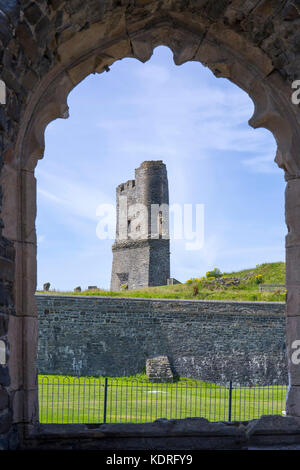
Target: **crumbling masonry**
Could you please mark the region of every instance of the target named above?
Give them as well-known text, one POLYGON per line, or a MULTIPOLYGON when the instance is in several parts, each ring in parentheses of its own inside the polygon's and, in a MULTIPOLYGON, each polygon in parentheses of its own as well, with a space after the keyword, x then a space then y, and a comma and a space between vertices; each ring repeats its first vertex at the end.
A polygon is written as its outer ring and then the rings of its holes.
POLYGON ((111 290, 119 291, 122 287, 130 289, 152 286, 166 285, 170 275, 169 217, 169 198, 167 173, 165 164, 160 161, 144 161, 135 172, 135 180, 130 180, 118 186, 116 191, 117 201, 117 221, 116 240, 113 246, 113 261, 111 281, 111 290))

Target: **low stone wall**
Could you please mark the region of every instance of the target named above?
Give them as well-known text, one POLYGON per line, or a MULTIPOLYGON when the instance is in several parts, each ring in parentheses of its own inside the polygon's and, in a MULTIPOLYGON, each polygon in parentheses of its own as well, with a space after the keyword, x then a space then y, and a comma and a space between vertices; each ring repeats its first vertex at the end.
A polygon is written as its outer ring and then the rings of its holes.
POLYGON ((282 292, 286 291, 286 286, 282 284, 260 284, 259 287, 259 291, 262 292, 282 292))
POLYGON ((141 371, 145 366, 147 358, 159 355, 168 355, 174 374, 219 383, 227 383, 231 379, 236 384, 287 384, 287 366, 285 344, 285 303, 274 302, 195 301, 191 300, 147 299, 83 296, 45 295, 36 295, 39 319, 38 367, 40 373, 94 376, 114 376, 131 375, 141 371))
MULTIPOLYGON (((118 451, 130 450, 134 452, 138 450, 149 451, 142 455, 150 461, 151 455, 157 455, 153 450, 171 451, 200 450, 300 450, 300 427, 298 418, 269 415, 252 421, 240 423, 234 422, 209 422, 205 418, 168 419, 160 419, 150 423, 128 423, 88 424, 38 424, 27 438, 26 443, 27 449, 52 450, 85 450, 118 451)), ((202 455, 193 453, 193 460, 199 458, 199 465, 202 455)), ((97 462, 102 463, 100 458, 97 462)))

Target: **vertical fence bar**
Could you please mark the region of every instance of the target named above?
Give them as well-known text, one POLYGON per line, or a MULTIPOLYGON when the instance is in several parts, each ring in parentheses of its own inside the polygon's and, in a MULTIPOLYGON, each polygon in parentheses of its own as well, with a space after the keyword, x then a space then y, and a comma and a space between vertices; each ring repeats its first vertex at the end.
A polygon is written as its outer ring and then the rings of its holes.
POLYGON ((103 423, 106 423, 107 404, 107 395, 108 381, 107 377, 105 377, 104 388, 104 401, 103 418, 103 423))
POLYGON ((231 421, 232 407, 232 381, 230 381, 229 384, 229 394, 228 411, 228 419, 229 423, 231 421))
POLYGON ((77 421, 75 422, 79 423, 81 421, 79 420, 80 414, 80 400, 81 394, 80 396, 81 391, 80 386, 81 388, 80 380, 80 376, 79 376, 75 378, 75 382, 78 383, 78 387, 77 400, 78 400, 77 407, 77 421))
POLYGON ((115 389, 114 385, 115 386, 114 382, 111 381, 110 384, 110 391, 109 408, 109 421, 110 423, 113 422, 112 413, 113 409, 114 411, 113 404, 113 394, 115 389))

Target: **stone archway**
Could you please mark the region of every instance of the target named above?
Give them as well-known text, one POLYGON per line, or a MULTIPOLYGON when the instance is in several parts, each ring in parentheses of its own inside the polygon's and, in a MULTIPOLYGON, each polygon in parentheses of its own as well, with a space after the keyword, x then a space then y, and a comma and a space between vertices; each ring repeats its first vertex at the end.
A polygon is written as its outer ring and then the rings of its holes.
POLYGON ((14 1, 10 2, 4 15, 7 30, 0 38, 6 45, 3 61, 2 75, 7 87, 8 102, 2 121, 4 166, 2 170, 3 209, 2 214, 4 225, 2 243, 2 282, 6 294, 3 298, 3 334, 7 347, 7 362, 4 379, 0 378, 8 398, 6 435, 10 435, 12 422, 19 426, 19 430, 28 429, 37 422, 37 389, 35 363, 37 340, 37 322, 34 294, 36 286, 36 236, 35 232, 36 194, 34 168, 44 152, 44 130, 53 119, 68 117, 67 97, 69 92, 90 73, 103 73, 115 61, 129 56, 144 62, 150 58, 155 46, 166 45, 173 51, 175 64, 179 65, 190 60, 199 61, 210 68, 215 75, 227 78, 247 92, 255 104, 255 112, 249 123, 254 127, 265 127, 273 133, 277 143, 276 163, 284 170, 287 182, 286 199, 286 218, 288 229, 286 241, 287 285, 287 342, 289 358, 290 387, 287 406, 288 414, 300 417, 300 375, 297 366, 290 361, 294 341, 300 338, 300 228, 300 163, 297 154, 300 142, 300 109, 291 102, 291 84, 296 75, 300 55, 295 45, 292 54, 287 54, 287 44, 297 44, 296 26, 300 21, 300 10, 293 1, 272 2, 264 1, 243 2, 238 0, 221 2, 193 0, 184 2, 178 0, 157 2, 148 0, 98 2, 91 0, 86 2, 55 0, 40 2, 40 6, 31 1, 21 0, 21 7, 14 1), (13 275, 13 245, 15 250, 15 272, 13 275), (285 34, 286 43, 279 40, 285 34), (21 63, 22 73, 17 73, 21 63))

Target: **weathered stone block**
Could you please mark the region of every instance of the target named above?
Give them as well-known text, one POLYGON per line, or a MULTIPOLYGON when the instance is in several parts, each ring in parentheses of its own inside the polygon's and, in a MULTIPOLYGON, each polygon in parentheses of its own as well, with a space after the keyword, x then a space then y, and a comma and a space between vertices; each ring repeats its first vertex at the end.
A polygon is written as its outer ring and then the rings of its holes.
POLYGON ((23 386, 23 366, 22 359, 23 355, 22 336, 22 318, 12 315, 9 319, 8 339, 9 347, 9 367, 10 385, 12 390, 16 390, 23 386))
POLYGON ((5 411, 0 414, 0 435, 3 434, 8 433, 11 427, 12 423, 12 415, 11 411, 5 411))
POLYGON ((10 377, 9 370, 7 366, 0 365, 0 385, 5 386, 3 387, 8 387, 10 384, 10 377))
POLYGON ((1 412, 1 411, 8 407, 9 401, 9 396, 7 391, 5 390, 1 390, 0 388, 0 414, 1 412))
POLYGON ((4 12, 0 10, 0 39, 4 46, 6 46, 9 42, 13 34, 9 24, 8 25, 7 17, 4 13, 4 12))
POLYGON ((34 2, 32 2, 24 11, 25 16, 29 23, 33 25, 37 23, 41 17, 42 16, 42 12, 41 11, 37 4, 34 2))
POLYGON ((8 321, 9 319, 8 315, 0 313, 0 337, 5 335, 7 334, 8 326, 8 321))
POLYGON ((174 377, 172 372, 171 367, 169 360, 167 356, 159 356, 152 358, 148 358, 146 362, 146 374, 149 380, 153 382, 173 382, 174 377))
POLYGON ((290 285, 293 286, 300 286, 300 272, 299 268, 300 262, 300 245, 296 245, 298 246, 290 246, 286 248, 286 283, 287 289, 290 285))
POLYGON ((288 289, 286 299, 286 312, 287 316, 300 316, 300 286, 289 286, 288 289))
POLYGON ((31 60, 32 62, 37 58, 38 54, 38 47, 34 39, 31 31, 29 27, 26 23, 21 23, 17 26, 16 31, 16 35, 20 42, 21 46, 25 51, 28 56, 31 60))
POLYGON ((288 388, 286 407, 286 411, 287 415, 300 418, 300 386, 296 385, 293 385, 288 388))
POLYGON ((300 316, 293 317, 289 315, 286 320, 286 337, 287 345, 288 365, 290 380, 290 385, 295 385, 300 386, 300 316))

